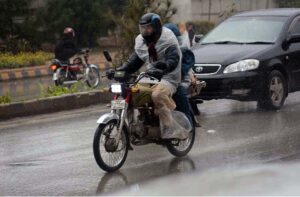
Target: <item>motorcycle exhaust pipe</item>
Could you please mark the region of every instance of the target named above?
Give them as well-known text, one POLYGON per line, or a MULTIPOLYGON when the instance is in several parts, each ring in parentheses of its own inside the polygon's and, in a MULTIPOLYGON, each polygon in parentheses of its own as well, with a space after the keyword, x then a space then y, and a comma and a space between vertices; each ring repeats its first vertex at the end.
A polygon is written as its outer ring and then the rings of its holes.
POLYGON ((64 80, 63 85, 68 85, 73 84, 78 82, 75 80, 73 81, 65 81, 64 80))

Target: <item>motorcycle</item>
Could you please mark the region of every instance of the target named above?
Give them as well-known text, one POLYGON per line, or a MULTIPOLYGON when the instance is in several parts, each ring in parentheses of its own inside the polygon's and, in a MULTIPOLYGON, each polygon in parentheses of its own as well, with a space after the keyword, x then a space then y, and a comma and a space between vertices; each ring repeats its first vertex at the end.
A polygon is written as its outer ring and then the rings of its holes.
MULTIPOLYGON (((193 115, 193 123, 191 129, 185 139, 178 139, 174 138, 170 139, 162 139, 159 124, 159 119, 154 112, 154 107, 152 102, 146 103, 142 106, 135 106, 133 99, 134 93, 139 93, 140 89, 135 85, 144 78, 147 78, 154 81, 159 81, 156 79, 148 75, 147 72, 143 72, 138 75, 128 75, 122 71, 115 71, 114 76, 110 76, 109 79, 113 79, 117 82, 110 85, 110 92, 115 94, 114 98, 111 102, 111 112, 103 115, 99 118, 97 122, 99 125, 95 132, 93 144, 93 151, 95 159, 100 168, 108 172, 112 172, 118 170, 124 163, 127 157, 128 151, 133 149, 132 145, 138 146, 153 143, 166 147, 170 153, 177 157, 182 157, 188 154, 194 144, 195 136, 195 130, 196 126, 199 126, 194 114, 199 114, 198 108, 193 109, 192 113, 193 115)), ((104 54, 108 62, 112 62, 110 55, 106 50, 104 54)), ((199 101, 190 98, 190 102, 196 104, 194 103, 199 101)), ((190 125, 190 121, 185 117, 188 122, 190 125)))
POLYGON ((53 72, 53 80, 56 86, 70 85, 75 83, 81 80, 85 82, 86 82, 89 87, 94 88, 98 87, 100 82, 100 77, 99 70, 98 66, 89 63, 88 59, 89 55, 89 49, 81 51, 79 54, 77 54, 72 62, 73 63, 64 63, 57 59, 53 59, 49 67, 53 72))

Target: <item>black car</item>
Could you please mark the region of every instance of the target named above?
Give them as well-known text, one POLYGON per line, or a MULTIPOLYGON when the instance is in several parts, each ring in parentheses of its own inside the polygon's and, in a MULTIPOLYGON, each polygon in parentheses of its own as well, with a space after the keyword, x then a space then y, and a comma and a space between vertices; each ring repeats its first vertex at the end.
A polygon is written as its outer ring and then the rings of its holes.
POLYGON ((193 68, 197 78, 206 81, 207 86, 198 97, 205 100, 226 98, 244 101, 258 101, 258 106, 267 109, 280 109, 289 93, 300 89, 300 9, 272 9, 267 10, 252 11, 241 13, 229 18, 217 26, 200 41, 193 49, 196 59, 196 63, 193 68))

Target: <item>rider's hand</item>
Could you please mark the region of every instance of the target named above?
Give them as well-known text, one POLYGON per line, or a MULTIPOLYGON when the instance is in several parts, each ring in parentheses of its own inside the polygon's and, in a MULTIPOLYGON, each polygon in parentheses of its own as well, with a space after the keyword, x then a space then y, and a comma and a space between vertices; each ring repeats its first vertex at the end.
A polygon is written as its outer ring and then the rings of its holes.
POLYGON ((166 70, 168 66, 165 62, 158 61, 156 62, 155 62, 152 64, 153 66, 154 67, 161 70, 166 70))
POLYGON ((148 70, 147 69, 146 74, 148 74, 150 76, 155 78, 159 80, 160 81, 164 74, 164 72, 162 70, 153 68, 148 70))
POLYGON ((125 64, 119 64, 121 65, 117 66, 116 71, 125 71, 126 70, 126 66, 128 65, 125 64))
POLYGON ((110 69, 106 71, 106 77, 110 80, 112 80, 114 76, 115 72, 115 70, 111 69, 110 69))
POLYGON ((194 74, 192 72, 190 75, 191 79, 191 83, 192 85, 196 85, 197 80, 194 74))

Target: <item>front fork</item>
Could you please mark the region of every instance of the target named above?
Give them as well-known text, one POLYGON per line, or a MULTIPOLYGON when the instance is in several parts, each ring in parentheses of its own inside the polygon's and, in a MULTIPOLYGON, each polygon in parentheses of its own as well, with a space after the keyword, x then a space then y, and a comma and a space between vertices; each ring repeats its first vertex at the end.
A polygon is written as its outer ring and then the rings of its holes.
MULTIPOLYGON (((128 108, 128 104, 126 104, 124 109, 121 112, 119 116, 119 118, 117 126, 117 130, 115 134, 113 134, 111 135, 116 137, 115 138, 119 143, 119 141, 121 138, 121 136, 122 130, 125 124, 127 113, 128 108)), ((112 113, 116 113, 116 110, 112 110, 111 114, 112 113)))

